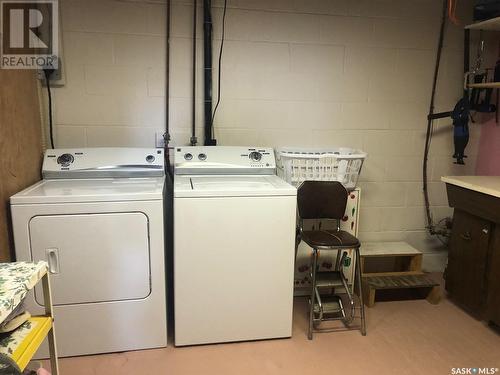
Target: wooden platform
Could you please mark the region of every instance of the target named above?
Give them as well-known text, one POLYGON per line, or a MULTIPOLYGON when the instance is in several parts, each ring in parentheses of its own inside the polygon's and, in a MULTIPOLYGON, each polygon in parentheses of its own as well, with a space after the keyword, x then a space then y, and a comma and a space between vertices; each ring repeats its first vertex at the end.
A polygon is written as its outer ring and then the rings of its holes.
POLYGON ((423 253, 404 242, 379 242, 375 243, 364 243, 361 248, 360 252, 361 258, 361 269, 363 281, 363 294, 365 304, 369 307, 374 307, 377 291, 386 290, 417 289, 422 291, 428 301, 433 304, 439 303, 441 296, 440 285, 422 272, 422 267, 423 253), (395 264, 405 268, 401 269, 379 272, 366 272, 367 263, 372 258, 396 258, 395 264))
POLYGON ((360 249, 361 263, 361 271, 364 276, 376 275, 379 276, 391 276, 415 274, 421 274, 423 255, 420 251, 416 249, 404 242, 375 242, 373 243, 364 243, 360 249), (399 270, 391 270, 384 272, 378 270, 375 272, 368 271, 367 263, 371 260, 380 260, 384 258, 391 258, 395 259, 393 267, 399 270))

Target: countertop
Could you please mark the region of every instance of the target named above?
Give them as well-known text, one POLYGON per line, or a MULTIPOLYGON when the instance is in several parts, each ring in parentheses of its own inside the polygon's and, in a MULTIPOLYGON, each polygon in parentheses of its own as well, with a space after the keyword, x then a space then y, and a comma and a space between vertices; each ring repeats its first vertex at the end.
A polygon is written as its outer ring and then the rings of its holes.
POLYGON ((500 198, 500 176, 445 176, 441 178, 443 182, 482 193, 492 196, 500 198))

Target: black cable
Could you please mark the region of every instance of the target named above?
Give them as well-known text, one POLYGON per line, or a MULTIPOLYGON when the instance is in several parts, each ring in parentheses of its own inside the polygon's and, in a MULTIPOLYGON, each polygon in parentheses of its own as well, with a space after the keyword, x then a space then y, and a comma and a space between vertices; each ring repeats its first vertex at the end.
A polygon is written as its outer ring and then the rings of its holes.
POLYGON ((52 150, 54 148, 53 127, 52 105, 52 100, 50 84, 50 76, 52 75, 53 71, 54 70, 48 69, 44 69, 44 74, 46 83, 48 98, 48 104, 49 126, 49 133, 51 146, 52 150))
POLYGON ((428 178, 427 174, 428 164, 428 157, 433 131, 433 123, 432 116, 434 113, 434 107, 437 84, 442 53, 447 12, 448 0, 443 0, 443 5, 441 22, 436 59, 433 81, 431 98, 430 102, 426 137, 424 153, 422 174, 423 178, 423 187, 427 224, 427 228, 431 234, 435 234, 435 230, 432 217, 430 210, 430 206, 428 188, 428 178))
POLYGON ((217 100, 212 117, 212 138, 213 136, 214 129, 213 127, 213 123, 220 103, 221 97, 221 65, 222 61, 223 49, 225 37, 225 22, 227 10, 227 0, 225 0, 224 3, 222 22, 221 42, 219 54, 218 65, 218 94, 217 100))
POLYGON ((197 144, 196 131, 196 59, 197 39, 196 41, 197 33, 197 0, 194 0, 193 23, 193 34, 192 57, 192 135, 190 141, 191 146, 195 146, 197 144))

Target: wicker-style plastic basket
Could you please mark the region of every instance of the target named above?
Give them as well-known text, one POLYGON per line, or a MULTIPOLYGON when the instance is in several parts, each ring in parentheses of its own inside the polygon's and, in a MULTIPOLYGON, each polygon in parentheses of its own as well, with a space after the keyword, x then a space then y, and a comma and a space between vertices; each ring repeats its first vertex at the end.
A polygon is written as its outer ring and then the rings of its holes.
POLYGON ((349 190, 355 189, 364 160, 368 154, 357 149, 339 147, 339 148, 320 149, 283 147, 275 150, 278 175, 286 181, 295 186, 299 186, 304 181, 309 180, 332 181, 339 181, 349 190))

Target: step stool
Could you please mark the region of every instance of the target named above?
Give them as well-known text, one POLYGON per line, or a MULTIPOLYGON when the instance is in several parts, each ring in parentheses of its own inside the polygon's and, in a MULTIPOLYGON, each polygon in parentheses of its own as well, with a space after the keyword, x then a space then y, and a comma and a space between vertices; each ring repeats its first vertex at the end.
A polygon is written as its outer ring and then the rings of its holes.
POLYGON ((375 303, 376 294, 378 290, 385 290, 408 289, 420 290, 425 293, 427 301, 433 304, 439 303, 441 296, 441 292, 440 285, 425 274, 422 270, 423 253, 404 242, 364 242, 360 250, 362 279, 364 301, 367 307, 373 307, 375 303), (396 265, 404 266, 405 270, 399 270, 379 272, 366 272, 369 259, 378 258, 384 260, 393 258, 396 265))

